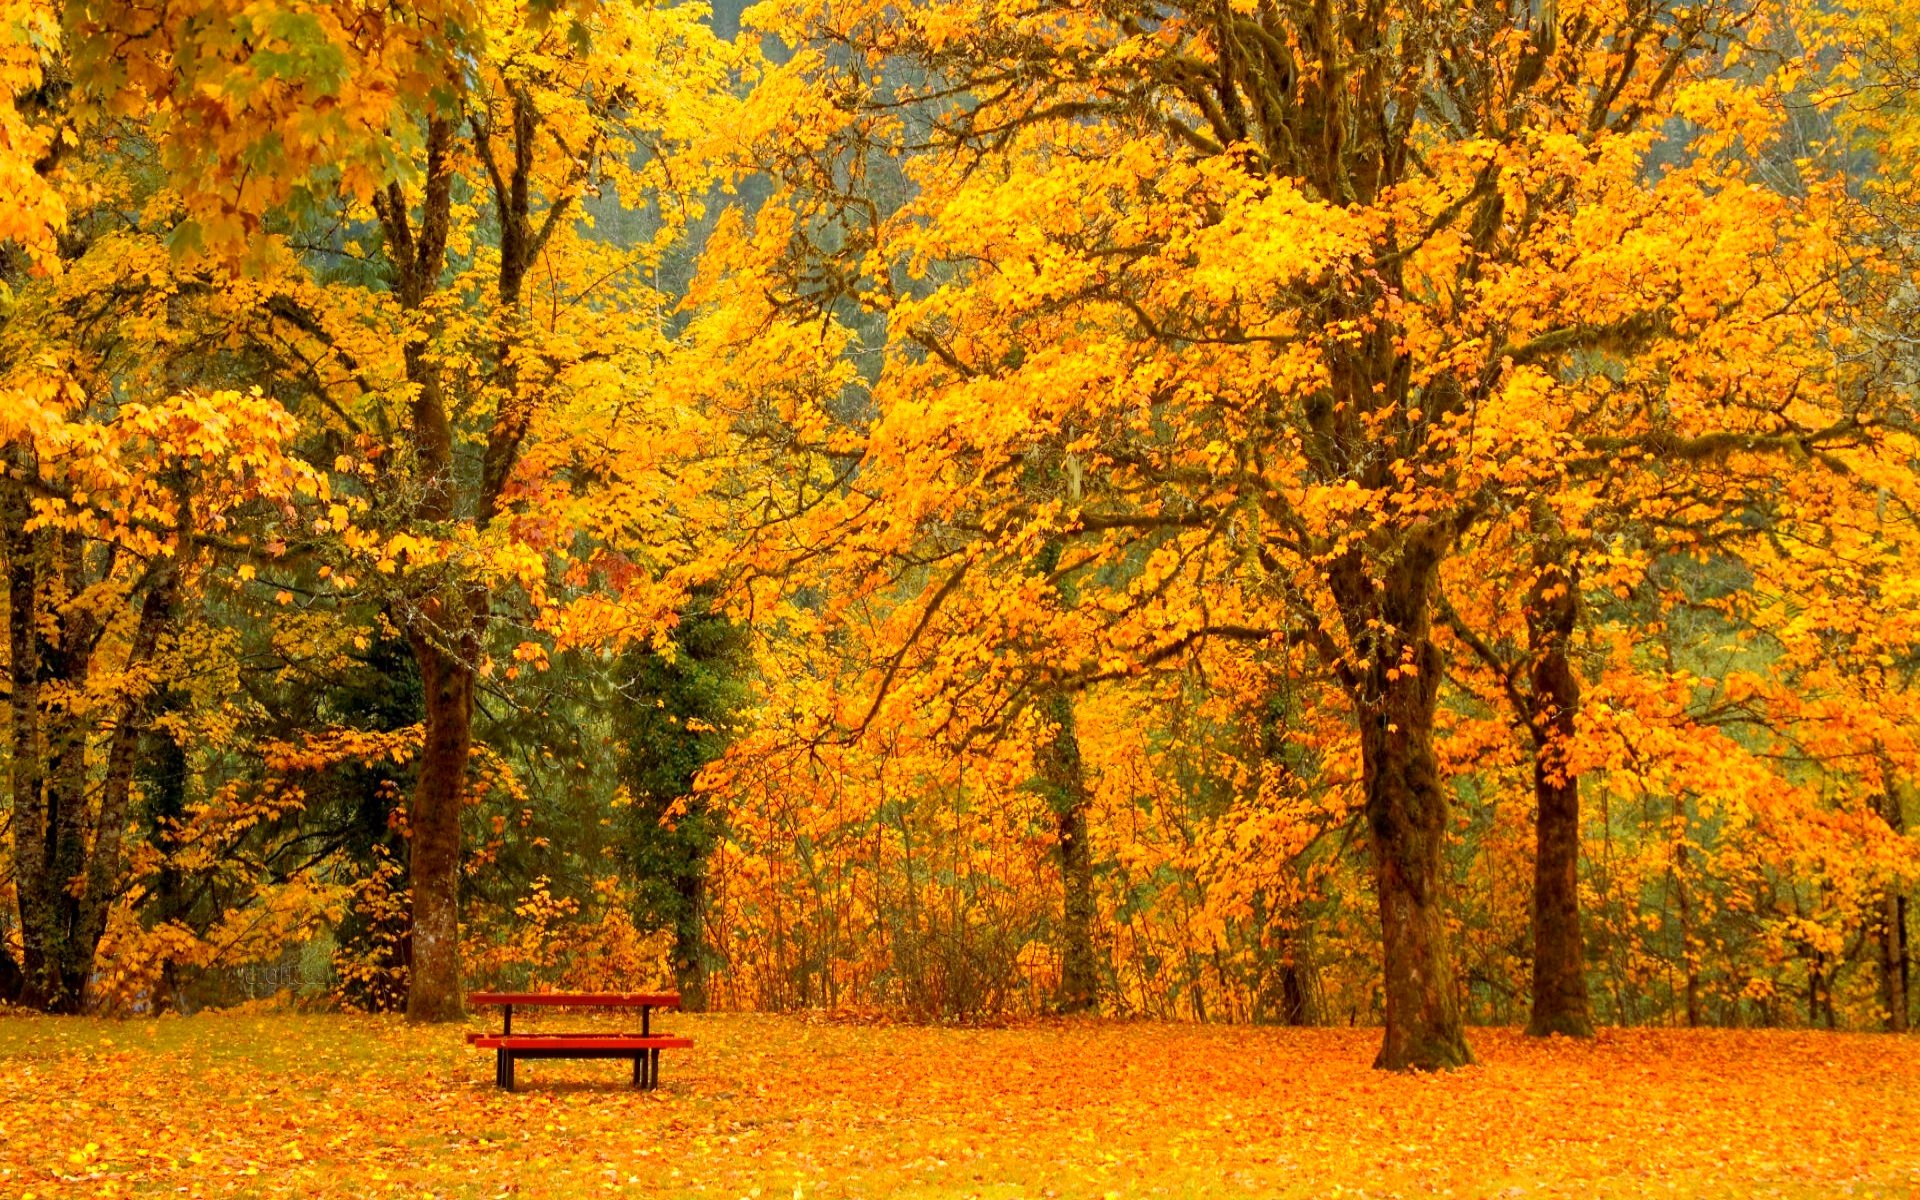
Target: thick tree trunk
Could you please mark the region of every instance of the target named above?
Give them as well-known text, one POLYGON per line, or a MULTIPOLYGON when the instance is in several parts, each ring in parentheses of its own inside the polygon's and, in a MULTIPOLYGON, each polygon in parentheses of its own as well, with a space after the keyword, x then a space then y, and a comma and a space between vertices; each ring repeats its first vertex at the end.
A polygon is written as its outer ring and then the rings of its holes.
POLYGON ((446 651, 425 634, 416 632, 409 639, 422 676, 426 711, 424 744, 419 773, 409 815, 410 877, 412 900, 411 951, 407 1015, 414 1022, 454 1021, 464 1017, 458 932, 461 855, 461 818, 472 733, 474 682, 472 664, 446 651))
POLYGON ((708 1006, 708 961, 704 935, 707 906, 707 888, 702 860, 697 859, 680 869, 672 883, 679 902, 674 924, 673 969, 683 1011, 704 1012, 708 1006))
POLYGON ((1445 915, 1443 859, 1448 810, 1432 741, 1442 662, 1431 636, 1430 602, 1438 558, 1438 532, 1430 532, 1410 541, 1381 580, 1370 578, 1357 549, 1334 561, 1328 579, 1359 662, 1340 668, 1354 703, 1360 738, 1366 813, 1383 940, 1385 1031, 1375 1068, 1393 1070, 1444 1070, 1473 1061, 1465 1040, 1445 915))
MULTIPOLYGON (((425 595, 406 633, 421 675, 425 705, 424 746, 409 814, 411 915, 407 1013, 410 1021, 425 1022, 456 1020, 464 1015, 459 946, 459 878, 462 854, 460 822, 472 736, 475 662, 489 598, 478 588, 469 595, 425 595)), ((417 224, 412 220, 405 190, 395 183, 374 198, 402 309, 418 312, 440 288, 451 224, 453 125, 448 117, 434 115, 427 123, 425 175, 417 224)), ((404 352, 407 379, 415 386, 410 408, 415 520, 432 527, 459 520, 453 426, 440 368, 424 342, 409 342, 404 352)))
POLYGON ((1578 891, 1580 832, 1579 781, 1568 762, 1581 690, 1567 653, 1576 618, 1575 582, 1562 568, 1543 564, 1527 609, 1531 656, 1530 691, 1535 748, 1536 856, 1533 907, 1533 950, 1532 1009, 1527 1032, 1534 1036, 1592 1037, 1593 1027, 1586 977, 1578 891))
POLYGON ((1366 807, 1383 939, 1385 1003, 1385 1036, 1374 1066, 1391 1070, 1443 1070, 1472 1062, 1464 1037, 1445 917, 1442 859, 1446 829, 1446 807, 1432 745, 1433 719, 1440 665, 1438 652, 1424 637, 1416 644, 1418 676, 1379 681, 1379 700, 1360 713, 1366 807))
POLYGON ((1053 729, 1037 754, 1040 779, 1056 823, 1056 851, 1061 868, 1064 898, 1060 936, 1062 975, 1056 1006, 1061 1013, 1090 1012, 1098 1007, 1100 975, 1093 940, 1095 906, 1088 821, 1089 800, 1078 741, 1076 720, 1071 695, 1054 691, 1044 702, 1041 710, 1053 729))

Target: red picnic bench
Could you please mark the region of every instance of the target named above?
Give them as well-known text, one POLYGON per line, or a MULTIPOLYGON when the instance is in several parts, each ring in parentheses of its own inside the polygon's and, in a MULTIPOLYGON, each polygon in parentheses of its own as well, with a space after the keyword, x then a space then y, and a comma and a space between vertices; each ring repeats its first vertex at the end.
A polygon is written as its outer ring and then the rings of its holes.
POLYGON ((657 1086, 661 1050, 691 1048, 692 1039, 652 1032, 651 1013, 654 1008, 678 1009, 681 997, 672 993, 535 993, 477 992, 468 997, 474 1005, 503 1005, 504 1017, 501 1033, 468 1033, 468 1044, 496 1051, 496 1085, 510 1091, 514 1088, 516 1059, 584 1059, 621 1058, 633 1060, 633 1087, 650 1090, 657 1086), (514 1033, 512 1024, 514 1006, 586 1008, 640 1009, 641 1028, 638 1033, 598 1032, 568 1033, 514 1033))

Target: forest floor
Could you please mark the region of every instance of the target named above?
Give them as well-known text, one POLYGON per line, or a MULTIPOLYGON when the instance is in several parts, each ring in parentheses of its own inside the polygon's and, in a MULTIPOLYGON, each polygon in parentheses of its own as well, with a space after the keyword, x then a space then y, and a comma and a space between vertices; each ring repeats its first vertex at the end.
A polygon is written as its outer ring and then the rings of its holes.
POLYGON ((1757 1197, 1920 1196, 1920 1040, 1812 1033, 1608 1030, 1592 1045, 1532 1042, 1507 1029, 1472 1031, 1480 1065, 1442 1077, 1389 1076, 1369 1070, 1377 1032, 1093 1022, 972 1030, 839 1024, 749 1015, 680 1016, 662 1023, 697 1039, 694 1051, 667 1054, 658 1092, 631 1092, 624 1062, 524 1063, 514 1095, 493 1088, 491 1055, 465 1047, 460 1028, 412 1028, 388 1018, 255 1013, 127 1022, 0 1016, 0 1198, 114 1195, 405 1197, 1027 1198, 1060 1197, 1757 1197))

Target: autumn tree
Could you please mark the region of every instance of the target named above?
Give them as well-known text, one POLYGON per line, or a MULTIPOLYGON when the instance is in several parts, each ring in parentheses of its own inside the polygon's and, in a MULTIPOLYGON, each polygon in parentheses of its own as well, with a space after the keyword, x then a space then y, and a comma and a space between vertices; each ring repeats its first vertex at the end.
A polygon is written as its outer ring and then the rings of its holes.
POLYGON ((230 321, 261 293, 253 287, 222 293, 205 274, 179 268, 153 233, 127 227, 126 212, 144 211, 163 227, 172 214, 141 161, 153 142, 142 120, 100 110, 76 89, 52 9, 13 13, 30 37, 7 46, 8 151, 21 193, 35 197, 0 234, 0 560, 7 574, 6 700, 14 893, 19 907, 21 962, 11 988, 25 1002, 56 1011, 77 1011, 85 1001, 116 906, 128 896, 141 847, 128 841, 147 746, 169 738, 170 696, 192 663, 207 596, 305 529, 301 509, 328 496, 328 482, 294 453, 297 424, 285 407, 253 388, 230 321))
MULTIPOLYGON (((416 94, 400 92, 402 138, 380 150, 396 165, 383 178, 343 179, 331 225, 315 225, 317 256, 370 254, 379 266, 368 291, 312 286, 274 312, 292 355, 345 382, 318 397, 315 416, 368 464, 361 478, 369 536, 348 546, 366 559, 335 577, 375 587, 412 649, 424 690, 424 741, 408 815, 412 915, 409 1014, 416 1020, 445 1020, 462 1012, 457 935, 463 809, 475 697, 502 588, 527 596, 530 616, 556 615, 542 596, 544 548, 566 554, 572 528, 517 524, 516 474, 535 441, 590 432, 552 419, 613 413, 617 390, 647 353, 648 302, 628 290, 660 249, 651 242, 630 249, 595 244, 585 203, 603 191, 640 201, 665 183, 670 143, 698 127, 700 96, 712 93, 726 71, 694 9, 598 10, 561 17, 530 8, 488 13, 477 74, 457 72, 450 58, 416 94), (534 319, 531 276, 537 264, 546 265, 546 319, 534 319), (399 361, 355 328, 370 317, 391 333, 399 361)), ((686 215, 670 198, 660 210, 662 231, 686 215)), ((566 470, 564 449, 552 449, 551 469, 566 470)))
POLYGON ((1856 423, 1803 371, 1740 373, 1797 330, 1808 308, 1773 262, 1794 237, 1791 205, 1751 181, 1743 148, 1770 135, 1771 118, 1754 94, 1713 77, 1718 46, 1759 18, 1749 9, 1634 3, 1554 11, 1267 5, 1229 11, 1054 8, 1018 16, 956 3, 896 9, 787 6, 767 12, 768 27, 804 48, 762 92, 808 152, 760 150, 789 186, 756 234, 786 270, 771 317, 863 303, 887 313, 890 352, 876 382, 853 505, 952 548, 919 607, 941 604, 953 572, 1011 581, 1050 536, 1068 539, 1053 578, 1103 582, 1025 622, 1055 646, 1033 676, 1073 687, 1147 667, 1197 640, 1222 637, 1311 646, 1345 689, 1360 742, 1387 983, 1382 1067, 1439 1068, 1466 1062, 1440 871, 1449 804, 1432 745, 1442 666, 1433 631, 1436 573, 1477 522, 1528 509, 1559 486, 1571 456, 1587 474, 1655 456, 1676 470, 1729 452, 1850 437, 1856 423), (1007 482, 1048 442, 1077 457, 1087 478, 1080 503, 1043 505, 1007 482), (897 152, 919 192, 897 211, 873 205, 860 191, 873 163, 897 152), (1661 122, 1675 115, 1701 130, 1676 166, 1653 178, 1643 168, 1661 122), (1577 355, 1612 359, 1617 373, 1567 374, 1577 355))
POLYGON ((232 545, 220 534, 235 510, 253 501, 318 495, 324 481, 283 456, 292 422, 273 402, 229 393, 123 406, 103 420, 73 391, 36 404, 19 386, 9 389, 8 465, 0 500, 0 558, 7 572, 8 685, 14 878, 21 919, 23 1001, 55 1012, 80 1010, 112 905, 120 898, 137 755, 172 666, 171 643, 210 545, 232 545))
MULTIPOLYGON (((160 223, 178 271, 212 293, 239 283, 230 338, 255 364, 270 361, 311 451, 342 488, 317 525, 332 541, 304 545, 301 566, 328 602, 385 612, 407 639, 424 684, 424 742, 408 817, 413 905, 411 1014, 425 1021, 459 1015, 458 892, 475 689, 490 669, 490 636, 502 603, 554 640, 645 637, 670 620, 688 581, 661 577, 693 553, 630 539, 613 561, 595 562, 590 530, 645 526, 677 501, 670 489, 583 500, 591 486, 624 487, 658 455, 602 466, 581 458, 632 437, 664 453, 672 405, 637 413, 627 394, 661 352, 663 300, 645 282, 697 206, 698 171, 670 159, 712 124, 732 66, 695 8, 416 5, 404 12, 346 2, 247 8, 216 3, 159 14, 108 3, 21 12, 66 37, 7 67, 10 101, 56 78, 78 113, 137 114, 140 136, 178 201, 160 223), (641 211, 641 235, 615 245, 593 235, 595 211, 641 211), (563 597, 613 577, 588 619, 570 627, 563 597), (576 552, 584 555, 560 591, 548 591, 549 574, 576 552)), ((34 174, 76 140, 12 104, 8 168, 34 174)), ((4 229, 21 256, 45 255, 67 217, 56 187, 30 227, 4 229)))
MULTIPOLYGON (((1825 159, 1849 181, 1847 221, 1856 253, 1848 264, 1848 303, 1842 319, 1850 334, 1842 351, 1860 386, 1886 399, 1905 429, 1912 430, 1920 387, 1920 354, 1916 354, 1916 280, 1920 275, 1915 233, 1920 231, 1920 178, 1913 169, 1914 147, 1920 144, 1920 72, 1913 66, 1920 49, 1920 23, 1908 6, 1871 0, 1859 0, 1835 6, 1798 6, 1796 31, 1807 47, 1807 55, 1789 60, 1780 72, 1788 84, 1800 83, 1825 121, 1825 159)), ((1891 888, 1882 898, 1874 935, 1879 949, 1882 1002, 1888 1029, 1902 1032, 1910 1024, 1908 897, 1891 888)), ((1905 781, 1890 759, 1879 802, 1882 818, 1897 835, 1906 833, 1905 781)), ((1904 658, 1884 646, 1873 657, 1904 658)), ((1875 517, 1884 520, 1885 492, 1875 517)))
POLYGON ((1533 535, 1522 546, 1501 537, 1476 555, 1462 555, 1467 581, 1477 604, 1491 614, 1508 614, 1517 603, 1521 616, 1518 637, 1489 639, 1442 596, 1439 610, 1448 627, 1498 682, 1498 702, 1508 705, 1531 746, 1536 835, 1532 908, 1532 974, 1528 1031, 1535 1035, 1591 1036, 1593 1031, 1579 906, 1580 786, 1574 748, 1582 685, 1574 659, 1581 590, 1579 559, 1562 523, 1543 499, 1526 516, 1533 535), (1499 569, 1505 563, 1525 564, 1513 577, 1499 569))
POLYGON ((695 787, 699 772, 733 740, 745 703, 749 640, 747 631, 711 611, 709 597, 700 597, 676 628, 674 642, 665 649, 632 647, 616 666, 615 694, 626 702, 614 706, 622 855, 638 887, 644 924, 672 931, 671 966, 684 1008, 695 1012, 707 1008, 713 962, 708 861, 724 830, 723 817, 695 787))

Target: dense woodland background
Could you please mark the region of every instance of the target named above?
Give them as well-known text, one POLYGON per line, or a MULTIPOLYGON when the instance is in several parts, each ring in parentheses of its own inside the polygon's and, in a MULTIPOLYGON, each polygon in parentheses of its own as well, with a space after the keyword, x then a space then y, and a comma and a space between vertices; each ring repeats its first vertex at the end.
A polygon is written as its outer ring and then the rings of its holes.
POLYGON ((471 985, 678 986, 694 1006, 856 1010, 965 1021, 1041 1011, 1388 1028, 1382 1066, 1463 1062, 1463 1022, 1582 1035, 1596 1023, 1907 1028, 1920 750, 1916 283, 1920 17, 1897 0, 1831 5, 1613 0, 1427 6, 1391 0, 841 4, 691 4, 310 0, 170 5, 0 0, 0 498, 6 781, 0 795, 0 1001, 64 1012, 156 1013, 270 997, 451 1018, 471 985))

